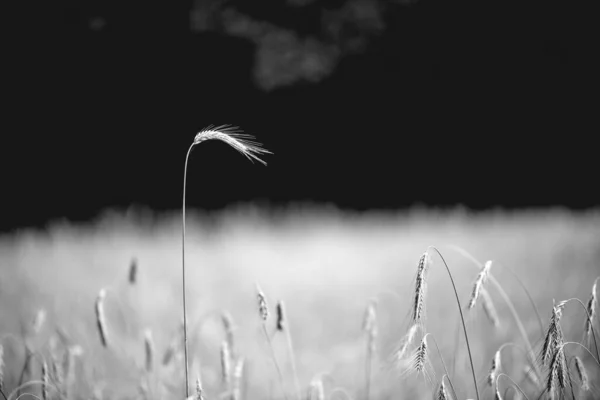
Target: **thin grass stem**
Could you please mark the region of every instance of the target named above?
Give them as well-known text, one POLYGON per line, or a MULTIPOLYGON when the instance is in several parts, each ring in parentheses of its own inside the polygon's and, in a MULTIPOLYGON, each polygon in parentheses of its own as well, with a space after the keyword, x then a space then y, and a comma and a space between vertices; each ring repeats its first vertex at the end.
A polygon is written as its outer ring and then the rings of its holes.
POLYGON ((480 398, 474 367, 466 326, 463 315, 462 308, 456 287, 452 275, 448 266, 445 260, 440 252, 437 248, 433 246, 427 247, 435 250, 444 263, 453 287, 459 311, 460 314, 466 341, 467 348, 472 372, 473 381, 476 393, 477 400, 481 399, 480 398))

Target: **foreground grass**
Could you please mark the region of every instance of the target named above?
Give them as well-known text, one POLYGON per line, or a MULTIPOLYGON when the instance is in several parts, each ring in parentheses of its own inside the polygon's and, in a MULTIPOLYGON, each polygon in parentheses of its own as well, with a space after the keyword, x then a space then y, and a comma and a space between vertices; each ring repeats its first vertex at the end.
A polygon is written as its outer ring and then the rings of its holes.
MULTIPOLYGON (((190 377, 200 376, 205 399, 213 399, 224 393, 246 399, 297 397, 295 374, 304 399, 310 389, 333 398, 365 398, 378 399, 431 398, 445 373, 436 345, 447 367, 446 390, 461 399, 475 398, 470 366, 451 285, 439 265, 429 270, 425 329, 410 349, 413 355, 424 333, 428 333, 429 363, 425 374, 407 373, 392 367, 391 357, 410 326, 417 260, 431 244, 438 248, 451 268, 465 315, 475 373, 481 398, 493 398, 496 390, 486 384, 495 353, 504 343, 513 342, 502 349, 502 368, 497 377, 502 396, 509 399, 517 394, 508 377, 520 385, 531 398, 537 398, 537 387, 524 378, 527 348, 505 303, 489 281, 486 288, 495 305, 499 322, 496 328, 486 317, 482 306, 467 310, 478 269, 470 260, 445 246, 452 243, 465 249, 480 261, 495 260, 491 272, 515 305, 532 346, 539 352, 544 340, 535 312, 523 290, 503 265, 515 271, 529 291, 547 329, 555 301, 577 297, 586 303, 600 264, 600 213, 573 214, 559 210, 511 214, 489 213, 473 215, 458 211, 352 215, 331 210, 315 209, 273 213, 247 208, 212 216, 188 214, 187 261, 190 377), (263 329, 256 300, 256 282, 263 291, 271 312, 265 327, 284 379, 282 386, 263 329), (363 329, 363 315, 372 298, 376 299, 377 333, 363 329), (285 302, 289 332, 277 331, 276 304, 280 299, 285 302), (222 370, 223 343, 228 343, 230 365, 222 370), (224 322, 223 311, 229 316, 230 330, 224 322)), ((49 381, 48 398, 90 399, 92 395, 106 399, 183 399, 181 349, 171 343, 180 343, 181 309, 179 221, 178 214, 160 216, 113 213, 86 227, 60 223, 45 231, 26 231, 3 237, 0 242, 0 331, 3 336, 3 391, 8 395, 21 381, 43 381, 44 360, 49 381), (102 344, 94 309, 95 300, 103 287, 107 347, 102 344), (33 355, 21 378, 27 355, 23 339, 33 355), (130 281, 130 266, 135 258, 136 278, 130 281), (42 308, 45 312, 42 323, 32 323, 42 308), (60 396, 52 384, 62 389, 60 396)), ((594 398, 598 393, 598 368, 594 366, 595 347, 590 344, 592 355, 568 345, 565 351, 578 388, 575 354, 585 364, 590 390, 566 393, 567 398, 594 398)), ((565 341, 580 341, 584 330, 585 309, 569 302, 560 321, 565 341)), ((43 399, 42 384, 23 389, 43 399)))

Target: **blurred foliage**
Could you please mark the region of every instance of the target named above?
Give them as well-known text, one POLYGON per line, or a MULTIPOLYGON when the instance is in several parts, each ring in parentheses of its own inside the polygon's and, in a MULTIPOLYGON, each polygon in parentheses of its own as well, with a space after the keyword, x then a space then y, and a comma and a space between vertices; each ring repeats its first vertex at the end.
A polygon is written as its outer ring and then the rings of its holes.
POLYGON ((195 0, 190 13, 191 30, 196 33, 209 32, 220 32, 230 35, 247 39, 255 44, 257 53, 253 74, 256 85, 266 91, 303 81, 313 83, 320 81, 332 73, 341 58, 346 55, 364 52, 372 38, 382 34, 386 27, 384 15, 389 8, 410 4, 410 1, 356 0, 337 1, 297 0, 271 1, 260 5, 270 8, 266 11, 258 10, 257 3, 236 5, 224 0, 195 0))

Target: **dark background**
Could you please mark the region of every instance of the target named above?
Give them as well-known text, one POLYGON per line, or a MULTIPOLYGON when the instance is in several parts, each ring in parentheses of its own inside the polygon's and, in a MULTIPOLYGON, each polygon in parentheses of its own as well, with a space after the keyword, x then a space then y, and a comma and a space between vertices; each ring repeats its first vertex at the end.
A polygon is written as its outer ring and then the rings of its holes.
MULTIPOLYGON (((598 205, 598 162, 596 138, 598 131, 598 41, 590 2, 488 2, 418 1, 413 3, 364 1, 378 4, 378 17, 348 16, 343 29, 335 31, 322 15, 341 15, 351 1, 313 1, 304 6, 293 6, 282 0, 206 2, 106 1, 28 2, 16 14, 6 14, 11 23, 4 53, 5 74, 3 143, 0 161, 2 184, 0 225, 3 230, 44 224, 53 219, 87 220, 106 208, 142 205, 158 211, 180 209, 184 158, 195 134, 207 125, 233 124, 256 136, 274 155, 264 156, 269 165, 252 164, 223 143, 207 142, 193 150, 188 172, 188 205, 213 211, 235 203, 257 201, 271 207, 295 202, 331 203, 345 209, 397 209, 417 204, 436 206, 464 205, 471 208, 561 206, 579 209, 598 205), (273 80, 269 74, 257 79, 259 48, 269 41, 232 34, 223 15, 243 15, 268 31, 286 29, 299 41, 310 38, 338 50, 329 72, 307 79, 273 80), (211 10, 202 29, 190 25, 190 11, 199 5, 211 10)), ((270 46, 274 77, 284 76, 299 63, 277 64, 277 53, 294 44, 270 46)))

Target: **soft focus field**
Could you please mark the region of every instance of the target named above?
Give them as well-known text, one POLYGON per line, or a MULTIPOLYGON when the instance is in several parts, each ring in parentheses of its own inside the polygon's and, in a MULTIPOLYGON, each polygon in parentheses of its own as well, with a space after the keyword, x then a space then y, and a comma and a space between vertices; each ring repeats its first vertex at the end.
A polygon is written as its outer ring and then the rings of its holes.
MULTIPOLYGON (((327 208, 268 212, 248 207, 208 216, 189 212, 187 221, 188 311, 190 321, 205 321, 191 326, 190 353, 195 359, 190 371, 194 380, 200 367, 206 399, 219 399, 221 384, 219 350, 224 334, 219 312, 226 309, 235 321, 236 352, 245 358, 244 399, 282 398, 280 386, 258 316, 255 282, 263 289, 271 310, 269 329, 274 329, 275 301, 284 299, 294 344, 299 377, 305 393, 311 379, 322 372, 326 396, 335 387, 344 387, 355 399, 364 398, 366 338, 360 327, 369 297, 378 297, 379 334, 373 372, 372 399, 406 399, 431 398, 431 386, 417 374, 400 377, 388 364, 391 352, 408 327, 417 262, 429 244, 438 247, 453 272, 462 303, 466 307, 478 269, 469 260, 445 246, 451 243, 463 247, 481 262, 495 260, 491 272, 509 294, 521 316, 533 345, 540 345, 541 331, 526 295, 503 265, 518 273, 539 308, 546 329, 554 298, 558 301, 572 297, 588 300, 594 278, 600 274, 600 212, 571 213, 563 210, 471 213, 463 210, 351 214, 327 208)), ((70 399, 89 399, 95 393, 105 399, 142 399, 139 389, 144 367, 144 329, 151 329, 155 349, 152 380, 165 382, 162 399, 183 399, 183 376, 180 357, 163 368, 162 357, 181 324, 181 214, 156 215, 146 212, 111 213, 91 224, 57 223, 45 230, 17 232, 0 238, 0 325, 4 348, 4 387, 7 394, 15 387, 23 366, 24 349, 8 333, 21 338, 22 326, 28 327, 39 309, 46 309, 46 321, 32 343, 47 358, 49 345, 56 342, 57 327, 84 351, 76 358, 75 379, 70 399), (108 288, 106 307, 110 347, 102 348, 95 321, 94 302, 100 288, 108 288), (128 282, 128 270, 132 258, 138 259, 138 282, 132 287, 128 282)), ((427 297, 427 329, 437 340, 447 365, 456 357, 456 371, 452 378, 460 399, 475 398, 462 330, 458 347, 455 341, 459 318, 449 278, 438 256, 432 254, 427 297)), ((485 399, 495 396, 485 381, 494 353, 503 342, 522 343, 512 317, 497 291, 488 287, 500 315, 501 327, 495 330, 478 306, 468 314, 468 327, 479 386, 485 399)), ((568 303, 561 321, 566 340, 581 341, 585 312, 574 303, 568 303)), ((503 368, 527 389, 532 387, 522 379, 523 357, 518 351, 508 350, 503 368)), ((277 333, 272 339, 291 394, 294 388, 283 335, 277 333)), ((587 367, 597 396, 599 370, 589 361, 587 367)), ((438 383, 443 372, 436 352, 430 352, 438 383)), ((40 379, 40 362, 35 361, 30 379, 40 379)), ((27 390, 40 396, 40 388, 35 386, 27 390)), ((573 346, 569 350, 591 361, 573 346)))

